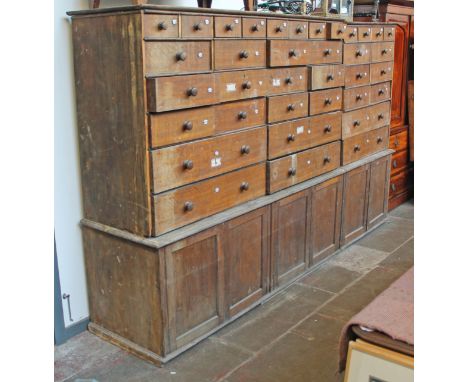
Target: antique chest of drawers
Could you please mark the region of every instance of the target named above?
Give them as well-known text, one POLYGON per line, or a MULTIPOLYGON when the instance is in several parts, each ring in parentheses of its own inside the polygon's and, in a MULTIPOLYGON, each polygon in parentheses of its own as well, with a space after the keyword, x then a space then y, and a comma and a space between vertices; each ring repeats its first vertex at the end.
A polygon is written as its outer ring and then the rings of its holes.
POLYGON ((77 108, 84 210, 83 225, 91 317, 90 330, 153 362, 164 363, 259 303, 383 221, 386 216, 390 171, 404 159, 397 156, 390 163, 389 136, 393 43, 386 33, 387 24, 351 24, 302 16, 260 14, 253 12, 227 12, 144 5, 72 13, 77 108))

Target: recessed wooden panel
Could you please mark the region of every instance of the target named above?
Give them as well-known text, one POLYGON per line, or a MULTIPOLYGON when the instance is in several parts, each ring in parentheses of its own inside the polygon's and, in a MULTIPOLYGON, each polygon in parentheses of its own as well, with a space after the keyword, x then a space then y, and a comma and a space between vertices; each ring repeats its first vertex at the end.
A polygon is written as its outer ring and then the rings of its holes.
POLYGON ((331 88, 344 86, 345 76, 345 67, 342 65, 320 65, 318 66, 313 66, 309 67, 309 90, 318 90, 327 88, 331 88))
POLYGON ((311 147, 318 146, 322 144, 327 143, 341 139, 342 112, 334 112, 332 113, 322 114, 320 115, 309 117, 309 127, 312 143, 311 147))
POLYGON ((243 34, 242 32, 244 38, 266 38, 266 18, 248 18, 244 17, 242 20, 242 26, 243 34))
POLYGON ((318 39, 323 40, 321 39, 326 39, 327 35, 327 23, 325 22, 309 22, 309 39, 318 39))
POLYGON ((370 67, 367 63, 363 65, 345 66, 345 87, 350 87, 366 85, 370 83, 370 67))
POLYGON ((219 102, 224 102, 249 98, 262 97, 268 94, 269 85, 267 75, 267 70, 263 69, 259 69, 255 70, 251 70, 215 73, 216 85, 216 89, 219 102))
POLYGON ((214 66, 215 70, 232 69, 262 67, 266 66, 266 40, 214 40, 214 66))
POLYGON ((166 38, 175 38, 179 37, 179 16, 176 14, 145 14, 142 19, 143 21, 143 33, 144 37, 149 38, 165 39, 166 38))
POLYGON ((312 137, 308 118, 303 118, 292 121, 289 121, 268 126, 268 158, 272 159, 308 148, 310 148, 312 144, 312 137))
POLYGON ((391 81, 393 77, 393 62, 384 62, 382 63, 374 63, 370 65, 370 82, 373 84, 387 81, 391 81))
POLYGON ((389 164, 390 156, 385 157, 375 161, 370 164, 370 173, 369 188, 367 220, 367 229, 370 229, 382 221, 386 217, 389 188, 389 164))
POLYGON ((289 21, 289 38, 292 39, 307 39, 308 37, 308 22, 304 20, 293 20, 289 21))
POLYGON ((343 140, 342 159, 342 165, 345 165, 377 152, 384 150, 388 147, 388 126, 386 126, 381 128, 360 134, 351 137, 343 140))
POLYGON ((372 63, 379 62, 393 61, 394 57, 394 43, 392 42, 378 42, 380 43, 376 43, 372 44, 371 51, 371 59, 372 63))
POLYGON ((352 65, 365 64, 370 62, 371 56, 371 44, 365 43, 358 43, 356 44, 345 44, 344 46, 343 63, 347 65, 352 65))
POLYGON ((341 110, 342 106, 342 98, 343 93, 342 88, 333 88, 335 89, 330 89, 315 91, 309 93, 309 114, 313 115, 332 112, 334 111, 341 110))
POLYGON ((391 96, 391 82, 384 82, 386 83, 382 83, 376 84, 371 86, 370 91, 370 103, 372 104, 388 100, 390 100, 391 96))
POLYGON ((283 66, 289 66, 306 65, 310 63, 310 41, 294 40, 267 40, 268 52, 268 66, 272 67, 283 66))
POLYGON ((289 36, 289 24, 288 20, 280 19, 272 19, 268 18, 267 21, 267 36, 269 39, 272 38, 288 38, 289 36))
POLYGON ((213 38, 213 17, 206 15, 181 15, 181 36, 184 38, 213 38))
POLYGON ((296 93, 294 94, 290 94, 272 97, 268 97, 268 122, 272 123, 291 119, 304 117, 308 115, 308 93, 296 93))
POLYGON ((367 26, 360 26, 358 29, 358 40, 361 42, 370 42, 372 39, 372 31, 371 27, 367 26))
POLYGON ((267 77, 269 83, 269 87, 268 94, 271 95, 287 93, 294 92, 300 92, 307 91, 307 67, 291 67, 289 68, 285 68, 269 69, 266 71, 267 77))
POLYGON ((215 37, 228 38, 237 38, 242 36, 242 26, 241 17, 221 16, 214 16, 215 28, 215 37))
POLYGON ((343 109, 346 111, 367 106, 368 106, 370 102, 371 92, 371 86, 363 86, 361 87, 356 87, 348 89, 344 89, 343 94, 343 109))
POLYGON ((216 122, 215 133, 218 134, 230 131, 238 130, 250 127, 254 127, 264 125, 266 122, 266 98, 260 98, 244 101, 239 101, 221 104, 215 106, 215 112, 216 122))

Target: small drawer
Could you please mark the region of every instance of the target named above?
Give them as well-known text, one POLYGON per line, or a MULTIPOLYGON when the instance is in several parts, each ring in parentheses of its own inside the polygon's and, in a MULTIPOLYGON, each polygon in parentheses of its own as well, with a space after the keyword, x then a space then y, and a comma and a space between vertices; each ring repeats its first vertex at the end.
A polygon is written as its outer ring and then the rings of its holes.
POLYGON ((292 39, 307 39, 308 37, 308 22, 304 20, 299 21, 291 20, 293 21, 289 21, 289 38, 292 39))
POLYGON ((309 66, 309 90, 316 90, 344 86, 345 76, 345 67, 342 65, 322 65, 318 66, 309 66))
POLYGON ((358 28, 358 40, 361 42, 370 42, 372 39, 372 31, 371 27, 363 26, 358 28))
POLYGON ((341 41, 309 41, 308 52, 308 58, 309 56, 308 64, 316 65, 319 64, 339 64, 343 63, 342 55, 343 53, 343 45, 341 41))
POLYGON ((393 62, 386 62, 382 63, 378 63, 372 64, 370 66, 370 83, 373 84, 386 81, 391 81, 393 78, 393 62))
POLYGON ((391 165, 391 174, 393 175, 399 172, 407 167, 409 162, 408 152, 406 151, 401 151, 396 153, 395 152, 392 156, 391 165))
POLYGON ((213 178, 157 195, 153 196, 155 216, 155 225, 156 235, 159 235, 222 211, 248 201, 265 195, 266 189, 266 165, 262 163, 222 175, 213 178))
POLYGON ((187 184, 266 160, 266 126, 228 134, 155 150, 151 152, 153 164, 153 193, 158 193, 187 184))
POLYGON ((222 38, 240 38, 242 35, 242 25, 240 17, 233 17, 215 16, 214 24, 215 37, 222 38))
POLYGON ((373 63, 378 62, 393 61, 394 57, 394 43, 392 42, 384 42, 382 43, 376 43, 372 44, 371 55, 371 59, 373 63))
POLYGON ((313 115, 331 112, 334 111, 341 110, 342 106, 342 88, 332 88, 334 89, 329 89, 311 92, 309 94, 309 115, 313 115))
POLYGON ((216 122, 215 133, 218 134, 241 129, 264 125, 266 122, 266 98, 260 98, 251 100, 226 103, 220 104, 215 106, 215 120, 216 122))
POLYGON ((170 38, 179 38, 179 16, 176 14, 145 14, 143 17, 143 33, 145 38, 163 39, 170 38))
POLYGON ((289 68, 268 69, 266 73, 268 74, 269 87, 268 94, 273 95, 294 92, 302 92, 307 91, 307 67, 291 67, 289 68))
POLYGON ((199 108, 155 114, 150 114, 151 145, 153 148, 175 144, 206 137, 213 135, 215 126, 214 107, 199 108))
POLYGON ((268 123, 272 123, 292 119, 304 117, 308 115, 308 93, 297 93, 291 94, 269 97, 268 98, 268 123))
POLYGON ((386 82, 377 84, 371 86, 370 91, 370 103, 372 104, 388 100, 391 98, 391 82, 386 82))
POLYGON ((356 87, 344 90, 343 95, 343 109, 346 111, 362 107, 368 106, 370 102, 370 98, 371 86, 363 86, 361 87, 356 87))
POLYGON ((349 65, 365 64, 370 62, 371 52, 370 44, 362 43, 356 44, 344 44, 344 51, 343 60, 344 64, 349 65))
POLYGON ((354 26, 348 26, 345 33, 344 34, 344 42, 347 43, 351 43, 358 42, 358 28, 354 26))
POLYGON ((309 39, 317 39, 321 40, 326 39, 327 35, 327 23, 325 22, 309 22, 309 39))
POLYGON ((267 21, 267 37, 270 38, 288 38, 289 36, 289 22, 286 20, 276 19, 272 19, 268 18, 267 21))
POLYGON ((371 117, 369 113, 369 108, 367 107, 365 108, 359 109, 348 112, 343 113, 342 118, 342 138, 345 139, 356 135, 361 134, 371 129, 370 123, 371 121, 371 117))
POLYGON ((312 147, 311 132, 309 128, 309 118, 303 118, 301 119, 270 125, 268 127, 268 159, 272 159, 306 149, 312 147))
POLYGON ((256 70, 250 70, 229 72, 215 73, 217 94, 218 94, 218 102, 223 102, 243 99, 261 97, 266 96, 269 89, 269 86, 267 78, 267 71, 264 69, 260 69, 256 70))
POLYGON ((368 65, 345 66, 345 87, 350 87, 366 85, 370 83, 370 66, 368 65))
POLYGON ((373 129, 388 125, 390 124, 390 113, 391 111, 390 106, 390 102, 384 102, 379 104, 368 107, 368 111, 370 118, 370 128, 373 129))
POLYGON ((327 38, 330 39, 344 39, 345 35, 347 31, 347 26, 345 23, 341 22, 331 22, 329 27, 328 30, 327 38))
POLYGON ((384 40, 387 41, 394 41, 395 39, 395 27, 384 27, 384 40))
POLYGON ((267 40, 268 48, 268 66, 272 67, 283 66, 288 66, 307 65, 310 60, 310 51, 308 41, 288 40, 267 40))
POLYGON ((394 150, 397 151, 403 150, 407 150, 408 144, 408 131, 407 129, 399 133, 391 135, 390 137, 389 148, 394 150))
POLYGON ((302 182, 338 168, 340 164, 341 151, 339 142, 335 142, 324 145, 287 156, 282 158, 267 162, 267 193, 270 194, 302 182))
POLYGON ((147 41, 144 43, 145 49, 145 71, 148 76, 153 76, 165 74, 172 74, 209 71, 211 70, 211 41, 147 41))
POLYGON ((261 67, 266 67, 266 40, 214 40, 214 66, 215 70, 248 68, 261 67))
POLYGON ((242 28, 243 34, 242 32, 244 38, 266 38, 266 18, 245 18, 245 16, 242 20, 242 28))
POLYGON ((384 27, 380 26, 376 26, 378 27, 372 27, 371 34, 372 32, 372 38, 371 40, 375 42, 382 41, 384 40, 384 27))
POLYGON ((390 181, 389 194, 389 198, 396 196, 403 192, 412 187, 411 176, 411 170, 406 170, 391 176, 390 181))
POLYGON ((309 129, 311 135, 312 143, 311 147, 317 146, 334 141, 341 139, 342 112, 334 112, 310 117, 309 129))
POLYGON ((153 112, 159 112, 214 104, 217 99, 215 89, 214 74, 200 74, 198 75, 163 77, 153 78, 147 79, 148 107, 148 111, 153 112))
POLYGON ((181 15, 181 36, 184 38, 213 38, 213 17, 204 15, 181 15))
POLYGON ((343 140, 342 156, 343 158, 342 165, 346 165, 367 156, 386 149, 388 145, 388 126, 378 129, 363 133, 343 140))

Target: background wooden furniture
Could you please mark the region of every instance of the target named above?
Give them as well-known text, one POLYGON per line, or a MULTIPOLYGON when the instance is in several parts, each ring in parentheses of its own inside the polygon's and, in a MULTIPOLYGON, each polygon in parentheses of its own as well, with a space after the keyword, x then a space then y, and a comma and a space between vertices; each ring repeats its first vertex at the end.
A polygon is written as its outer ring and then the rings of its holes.
MULTIPOLYGON (((251 10, 256 10, 256 1, 254 0, 243 0, 244 2, 244 9, 248 11, 251 10)), ((211 8, 212 4, 212 0, 197 0, 198 6, 198 7, 203 8, 211 8)), ((132 0, 132 3, 136 5, 142 5, 147 3, 147 0, 132 0)), ((92 0, 92 4, 91 7, 94 8, 99 8, 101 0, 92 0)))

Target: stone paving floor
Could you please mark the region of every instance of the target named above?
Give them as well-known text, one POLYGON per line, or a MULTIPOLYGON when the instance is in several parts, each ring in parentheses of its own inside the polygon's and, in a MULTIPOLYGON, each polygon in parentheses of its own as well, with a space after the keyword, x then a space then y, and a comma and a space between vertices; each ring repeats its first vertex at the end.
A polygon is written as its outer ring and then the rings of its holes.
POLYGON ((413 265, 414 232, 413 227, 413 202, 410 201, 392 211, 384 224, 364 238, 335 256, 313 273, 301 279, 279 294, 170 362, 162 368, 158 368, 127 353, 87 332, 80 334, 61 346, 55 347, 55 381, 78 382, 118 382, 122 381, 193 382, 217 381, 232 382, 302 382, 341 382, 344 376, 337 373, 339 333, 345 323, 413 265))

